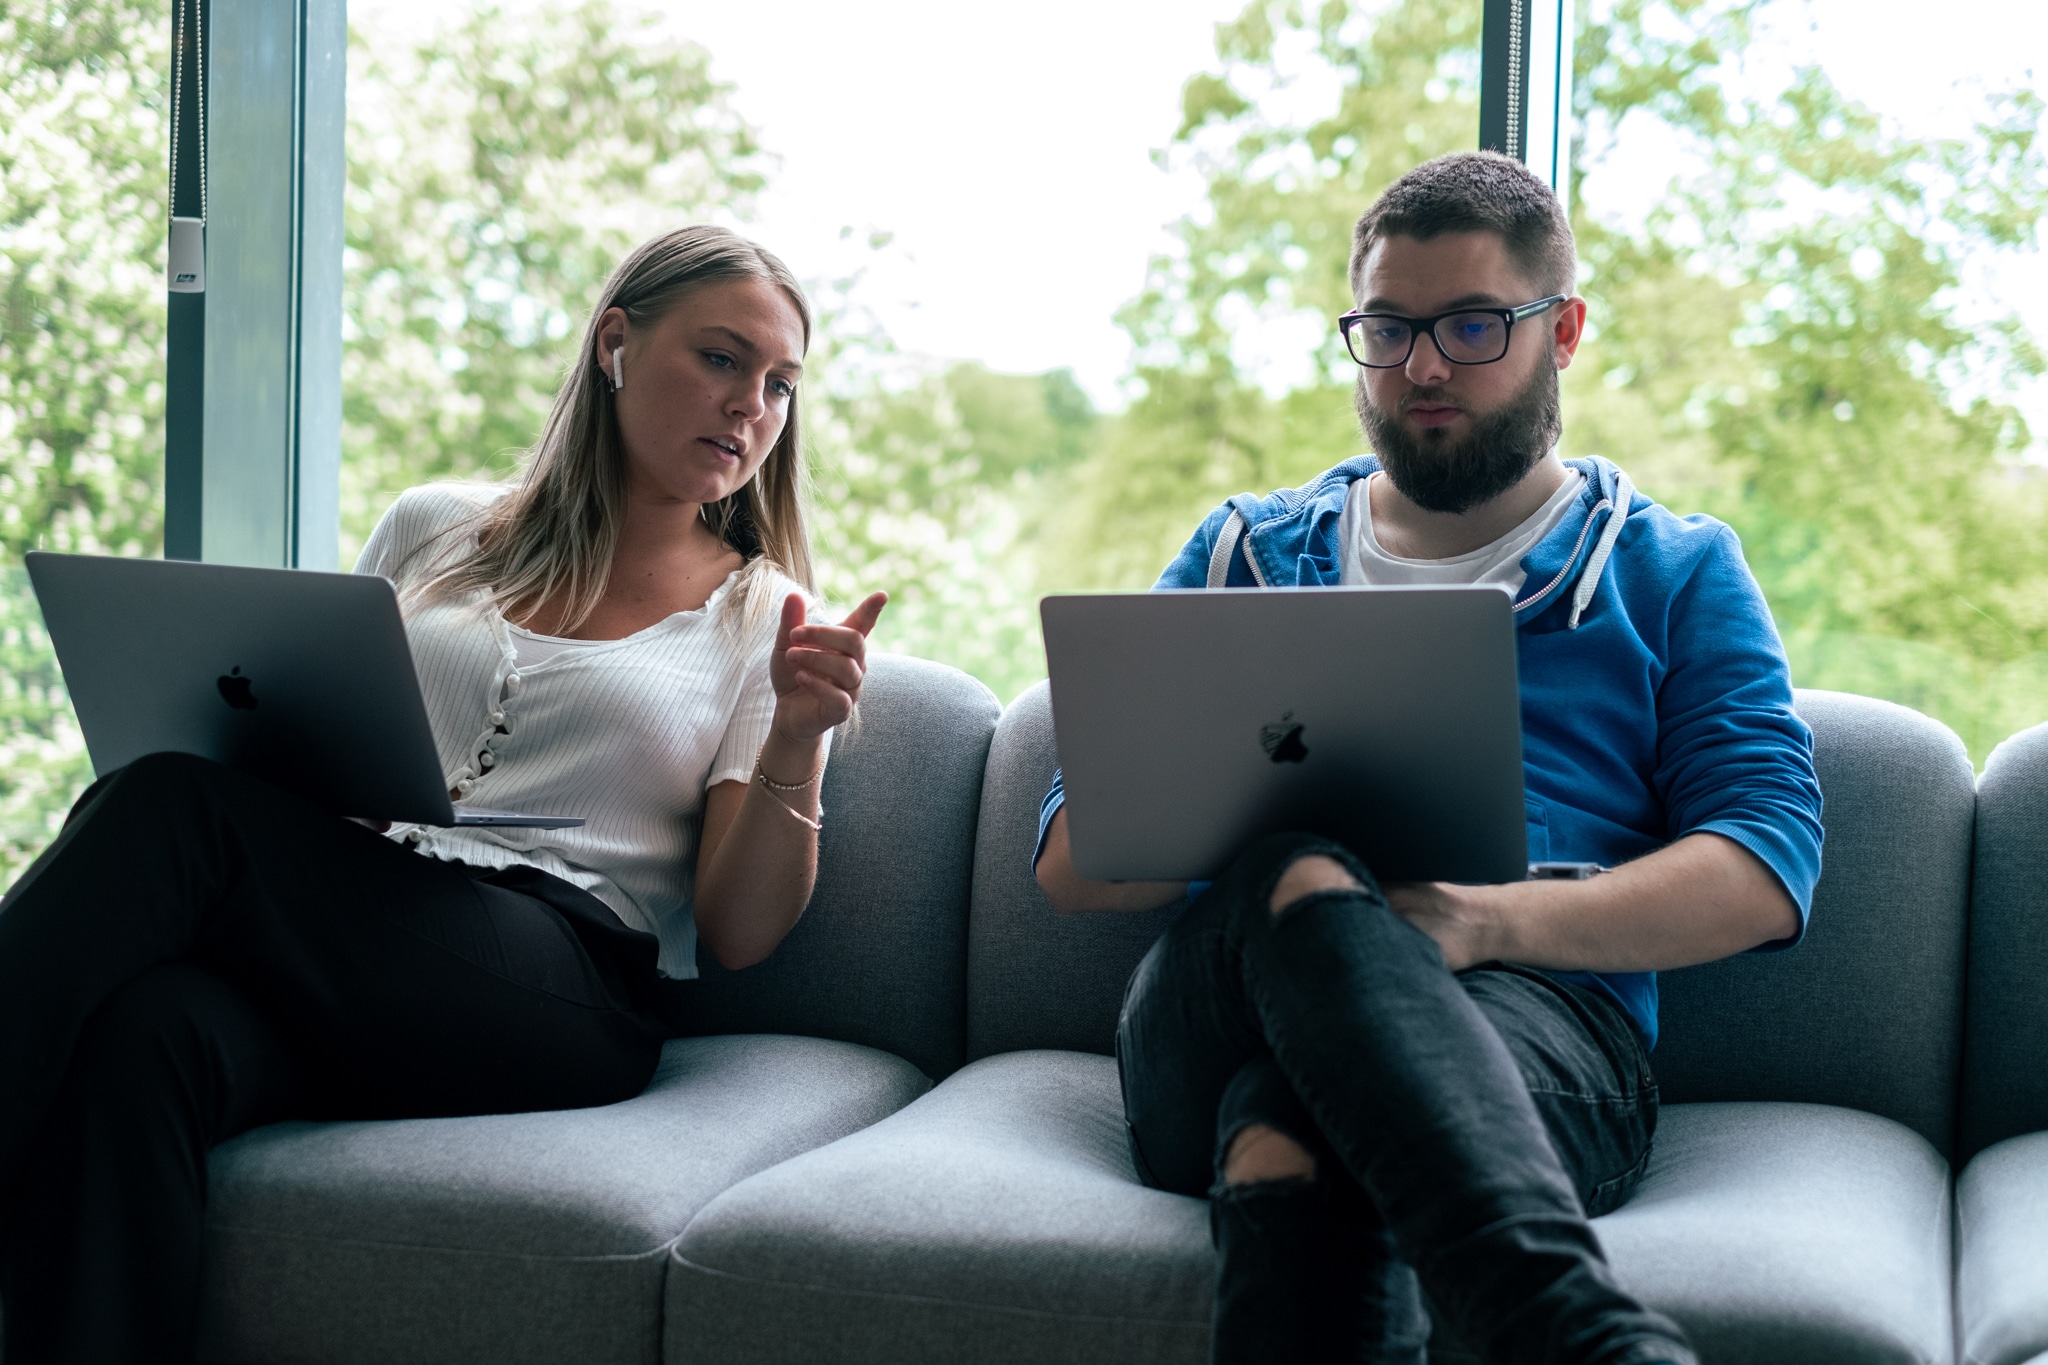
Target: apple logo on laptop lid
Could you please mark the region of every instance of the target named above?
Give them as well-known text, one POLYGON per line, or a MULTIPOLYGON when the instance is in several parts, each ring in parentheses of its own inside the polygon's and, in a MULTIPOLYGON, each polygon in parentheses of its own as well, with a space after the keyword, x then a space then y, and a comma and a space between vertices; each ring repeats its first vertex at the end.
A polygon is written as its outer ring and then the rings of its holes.
POLYGON ((229 675, 220 676, 217 680, 217 686, 223 699, 229 707, 238 710, 255 710, 258 705, 258 699, 253 693, 251 679, 241 675, 239 666, 235 666, 229 675))
POLYGON ((1302 739, 1304 726, 1294 720, 1291 709, 1278 721, 1261 727, 1259 738, 1261 745, 1273 763, 1299 763, 1305 760, 1309 752, 1302 739))

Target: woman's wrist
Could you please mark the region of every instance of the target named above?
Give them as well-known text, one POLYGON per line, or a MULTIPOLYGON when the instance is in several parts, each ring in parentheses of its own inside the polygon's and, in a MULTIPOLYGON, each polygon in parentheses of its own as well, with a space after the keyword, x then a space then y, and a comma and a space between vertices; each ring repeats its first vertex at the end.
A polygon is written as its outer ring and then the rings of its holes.
POLYGON ((801 708, 786 705, 786 699, 779 697, 770 725, 771 742, 776 741, 799 747, 821 745, 832 727, 828 725, 813 729, 814 722, 796 714, 801 708))
POLYGON ((809 786, 820 774, 823 766, 824 744, 822 735, 809 739, 792 739, 773 729, 758 754, 756 769, 758 775, 766 779, 769 786, 780 791, 794 792, 809 786))

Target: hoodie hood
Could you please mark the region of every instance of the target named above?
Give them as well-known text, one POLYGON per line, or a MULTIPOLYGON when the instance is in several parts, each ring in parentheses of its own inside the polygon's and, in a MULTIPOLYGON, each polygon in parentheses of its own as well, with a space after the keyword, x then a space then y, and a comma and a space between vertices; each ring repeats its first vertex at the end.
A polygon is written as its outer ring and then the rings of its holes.
MULTIPOLYGON (((1229 515, 1219 531, 1209 563, 1208 587, 1229 586, 1234 569, 1247 572, 1252 585, 1330 586, 1341 582, 1344 547, 1339 543, 1339 525, 1351 484, 1382 468, 1376 457, 1365 455, 1345 461, 1304 486, 1260 497, 1241 493, 1228 500, 1229 515)), ((1524 624, 1560 600, 1571 603, 1566 627, 1576 629, 1588 608, 1630 515, 1648 506, 1619 467, 1602 457, 1583 457, 1563 462, 1586 477, 1576 507, 1521 560, 1525 584, 1515 606, 1517 624, 1524 624)))

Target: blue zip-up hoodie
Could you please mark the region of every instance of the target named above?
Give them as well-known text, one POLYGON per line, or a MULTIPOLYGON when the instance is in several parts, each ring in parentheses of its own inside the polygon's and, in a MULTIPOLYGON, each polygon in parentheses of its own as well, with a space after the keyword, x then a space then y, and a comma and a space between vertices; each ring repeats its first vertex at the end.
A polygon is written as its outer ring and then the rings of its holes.
MULTIPOLYGON (((1821 862, 1821 796, 1812 763, 1811 733, 1794 713, 1788 665, 1775 626, 1731 528, 1707 515, 1678 516, 1639 493, 1613 463, 1594 457, 1566 462, 1586 476, 1579 503, 1520 563, 1527 577, 1515 604, 1530 859, 1619 864, 1698 831, 1717 832, 1750 850, 1777 875, 1797 907, 1803 932, 1821 862)), ((1239 494, 1211 512, 1154 588, 1335 586, 1342 581, 1339 524, 1351 483, 1379 469, 1376 458, 1363 456, 1345 462, 1305 486, 1262 497, 1239 494)), ((1557 972, 1556 976, 1603 990, 1624 1007, 1652 1046, 1657 1038, 1655 974, 1557 972)), ((1057 775, 1042 812, 1040 839, 1064 796, 1057 775)))

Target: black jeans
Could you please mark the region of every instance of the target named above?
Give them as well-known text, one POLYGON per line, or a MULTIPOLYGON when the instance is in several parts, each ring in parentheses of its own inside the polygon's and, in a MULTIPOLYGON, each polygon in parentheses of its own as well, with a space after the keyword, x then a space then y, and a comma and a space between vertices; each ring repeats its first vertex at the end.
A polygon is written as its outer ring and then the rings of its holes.
POLYGON ((651 1079, 668 1026, 657 1014, 656 944, 579 888, 528 868, 494 872, 424 857, 251 777, 187 755, 145 757, 89 788, 59 836, 0 903, 0 1284, 7 1364, 189 1362, 194 1344, 208 1148, 241 1131, 282 1118, 426 1117, 590 1106, 631 1098, 651 1079))
POLYGON ((1657 1104, 1644 1046, 1625 1013, 1604 997, 1537 972, 1492 963, 1452 976, 1433 941, 1390 910, 1369 873, 1340 847, 1302 836, 1278 836, 1254 846, 1168 929, 1132 974, 1119 1026, 1118 1053, 1134 1160, 1151 1186, 1209 1198, 1220 1257, 1214 1360, 1421 1362, 1430 1325, 1421 1290, 1459 1337, 1488 1360, 1533 1365, 1613 1365, 1694 1361, 1677 1328, 1617 1289, 1586 1219, 1622 1204, 1646 1167, 1657 1104), (1232 1138, 1255 1123, 1293 1137, 1317 1162, 1315 1178, 1226 1185, 1221 1168, 1232 1138), (1268 902, 1285 867, 1309 852, 1344 862, 1366 890, 1313 893, 1273 915, 1268 902))

